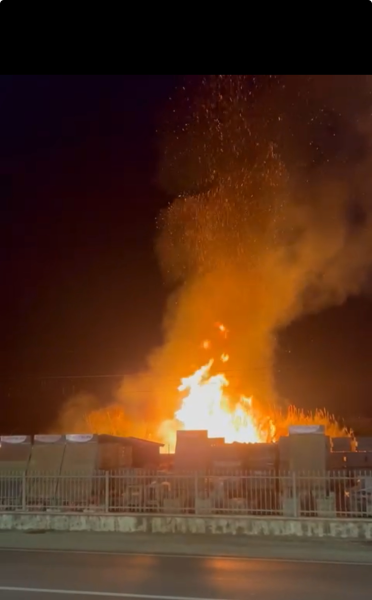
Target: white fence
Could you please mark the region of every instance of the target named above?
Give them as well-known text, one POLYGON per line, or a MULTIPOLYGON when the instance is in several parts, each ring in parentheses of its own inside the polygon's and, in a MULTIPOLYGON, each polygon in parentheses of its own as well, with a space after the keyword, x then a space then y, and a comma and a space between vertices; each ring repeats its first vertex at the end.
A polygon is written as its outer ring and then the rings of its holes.
POLYGON ((11 511, 83 512, 106 513, 159 514, 240 515, 298 517, 351 517, 372 518, 372 471, 345 472, 303 473, 254 472, 194 473, 154 472, 139 470, 116 472, 97 472, 92 475, 75 473, 60 475, 53 473, 0 473, 0 512, 11 511))

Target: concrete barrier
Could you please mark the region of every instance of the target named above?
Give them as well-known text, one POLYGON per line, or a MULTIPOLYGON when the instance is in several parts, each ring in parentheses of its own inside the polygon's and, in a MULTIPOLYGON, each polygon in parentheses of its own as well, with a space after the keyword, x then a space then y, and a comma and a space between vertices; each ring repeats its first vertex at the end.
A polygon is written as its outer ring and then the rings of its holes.
POLYGON ((356 519, 306 518, 296 519, 275 517, 271 518, 263 517, 204 516, 200 517, 189 515, 182 516, 164 515, 160 516, 146 515, 102 515, 82 513, 76 514, 61 514, 42 512, 44 513, 0 513, 0 531, 57 531, 72 532, 83 531, 92 532, 190 534, 200 534, 291 537, 308 538, 338 538, 360 540, 372 540, 372 520, 356 519))

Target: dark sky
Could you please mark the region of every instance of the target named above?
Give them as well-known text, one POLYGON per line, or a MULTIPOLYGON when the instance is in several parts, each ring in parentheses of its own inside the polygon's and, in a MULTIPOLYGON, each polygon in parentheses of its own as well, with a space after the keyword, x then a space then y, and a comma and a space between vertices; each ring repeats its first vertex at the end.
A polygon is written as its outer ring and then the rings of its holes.
MULTIPOLYGON (((117 379, 95 377, 127 372, 141 367, 149 350, 161 340, 161 321, 166 295, 154 254, 155 217, 169 199, 157 184, 158 146, 156 132, 157 124, 177 81, 177 76, 71 77, 4 77, 0 77, 0 175, 1 221, 1 397, 0 427, 3 432, 33 432, 46 428, 55 417, 63 401, 73 393, 82 389, 108 397, 117 379)), ((363 413, 370 415, 372 308, 369 298, 361 298, 292 325, 280 338, 276 369, 280 392, 294 403, 306 407, 325 406, 338 414, 363 413)))

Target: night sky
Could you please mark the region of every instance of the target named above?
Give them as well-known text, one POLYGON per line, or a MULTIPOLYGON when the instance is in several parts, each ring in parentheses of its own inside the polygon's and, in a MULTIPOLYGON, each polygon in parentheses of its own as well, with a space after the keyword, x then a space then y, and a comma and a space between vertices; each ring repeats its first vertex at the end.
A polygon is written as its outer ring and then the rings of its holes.
MULTIPOLYGON (((1 268, 1 329, 0 428, 3 433, 32 433, 48 429, 66 399, 83 389, 109 401, 111 390, 120 380, 119 375, 141 369, 150 350, 161 341, 161 324, 167 294, 154 253, 155 221, 160 209, 164 208, 170 199, 159 183, 158 170, 161 150, 157 130, 168 101, 179 81, 178 76, 62 77, 0 77, 0 128, 1 268)), ((370 396, 372 380, 371 359, 372 307, 370 298, 366 295, 292 324, 280 336, 275 369, 278 388, 283 397, 307 409, 324 406, 339 415, 372 415, 370 396)))

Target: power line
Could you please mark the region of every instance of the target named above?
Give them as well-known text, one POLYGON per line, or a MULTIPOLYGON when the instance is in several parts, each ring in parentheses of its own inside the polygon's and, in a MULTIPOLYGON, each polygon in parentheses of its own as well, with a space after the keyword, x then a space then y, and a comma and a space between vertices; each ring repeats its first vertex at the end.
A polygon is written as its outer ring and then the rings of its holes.
MULTIPOLYGON (((16 374, 4 376, 7 380, 25 379, 40 380, 67 380, 90 379, 117 379, 134 378, 161 381, 179 380, 180 376, 158 376, 152 373, 127 371, 119 373, 87 374, 68 374, 54 375, 32 374, 16 374)), ((275 374, 284 371, 299 371, 307 368, 307 365, 289 366, 278 368, 267 366, 261 366, 238 369, 226 369, 223 367, 217 370, 223 375, 234 377, 258 372, 271 374, 275 374)), ((186 371, 180 378, 187 378, 194 373, 186 371)))

